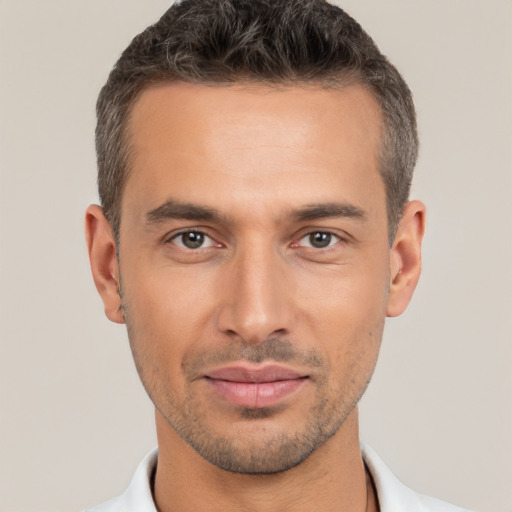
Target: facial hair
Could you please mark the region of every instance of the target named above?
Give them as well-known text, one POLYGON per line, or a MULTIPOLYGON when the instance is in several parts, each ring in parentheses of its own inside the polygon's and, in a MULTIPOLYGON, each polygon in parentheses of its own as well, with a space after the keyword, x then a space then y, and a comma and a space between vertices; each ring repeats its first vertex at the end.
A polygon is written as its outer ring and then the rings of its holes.
POLYGON ((330 365, 317 349, 299 350, 297 344, 287 337, 273 336, 258 344, 248 344, 239 339, 215 350, 203 351, 184 361, 182 367, 186 384, 184 400, 179 402, 164 379, 156 378, 161 372, 152 366, 145 352, 136 349, 142 344, 133 342, 139 335, 131 323, 127 308, 123 306, 132 350, 139 374, 148 394, 159 411, 176 433, 203 458, 217 467, 230 472, 246 474, 271 474, 286 471, 301 463, 338 431, 363 394, 370 379, 370 374, 362 387, 354 385, 354 389, 329 389, 330 365), (250 423, 252 435, 247 436, 247 429, 241 432, 235 422, 221 432, 210 427, 205 399, 196 392, 195 379, 201 369, 211 365, 231 364, 240 361, 259 363, 267 361, 297 365, 313 369, 316 376, 314 386, 315 400, 305 415, 306 421, 301 427, 291 431, 269 428, 269 423, 285 412, 286 406, 279 404, 269 407, 257 408, 237 407, 239 422, 250 423), (339 399, 332 400, 333 395, 339 399))

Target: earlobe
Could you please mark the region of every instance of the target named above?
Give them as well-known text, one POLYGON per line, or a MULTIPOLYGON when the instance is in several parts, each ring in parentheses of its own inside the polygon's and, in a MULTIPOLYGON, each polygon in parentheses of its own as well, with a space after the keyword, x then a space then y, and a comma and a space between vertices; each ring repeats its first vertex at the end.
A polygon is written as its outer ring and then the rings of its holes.
POLYGON ((405 206, 390 253, 390 280, 387 310, 387 316, 392 317, 400 315, 407 308, 419 279, 421 271, 421 250, 425 224, 425 205, 419 201, 411 201, 405 206))
POLYGON ((86 239, 93 278, 97 289, 103 301, 106 316, 112 321, 118 323, 124 323, 124 316, 121 306, 121 298, 119 294, 119 268, 116 253, 116 245, 110 224, 105 217, 102 208, 96 205, 90 205, 86 212, 85 225, 86 239))

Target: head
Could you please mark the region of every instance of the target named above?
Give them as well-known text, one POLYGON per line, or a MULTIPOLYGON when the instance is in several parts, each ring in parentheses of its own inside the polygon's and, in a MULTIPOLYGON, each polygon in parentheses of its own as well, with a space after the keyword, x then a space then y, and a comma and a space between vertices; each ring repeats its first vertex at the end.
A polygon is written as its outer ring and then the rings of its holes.
POLYGON ((177 3, 157 23, 135 39, 119 60, 99 98, 97 131, 100 194, 103 208, 92 206, 87 213, 87 237, 94 278, 110 320, 126 324, 139 376, 155 405, 160 447, 190 445, 198 458, 222 469, 245 473, 273 473, 290 469, 317 453, 330 440, 354 439, 356 405, 372 375, 380 346, 385 316, 396 316, 406 308, 419 276, 424 206, 406 201, 417 147, 414 114, 408 87, 355 21, 340 10, 320 1, 204 0, 177 3))
POLYGON ((368 89, 378 102, 382 113, 383 128, 379 152, 379 170, 386 188, 389 239, 391 243, 409 194, 413 171, 418 153, 418 140, 414 107, 410 90, 396 69, 379 50, 359 24, 341 9, 322 0, 186 0, 174 4, 156 23, 137 36, 123 53, 110 75, 98 98, 96 142, 98 161, 98 181, 101 204, 117 238, 121 221, 120 214, 123 188, 131 170, 130 143, 127 128, 134 103, 142 91, 154 84, 180 82, 219 86, 241 83, 263 84, 278 88, 293 86, 340 89, 350 84, 358 83, 368 89))

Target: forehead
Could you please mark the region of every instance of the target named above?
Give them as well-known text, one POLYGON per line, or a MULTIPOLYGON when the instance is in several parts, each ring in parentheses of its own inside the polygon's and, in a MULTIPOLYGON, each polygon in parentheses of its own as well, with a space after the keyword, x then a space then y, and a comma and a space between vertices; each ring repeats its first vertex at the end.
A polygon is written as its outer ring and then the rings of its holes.
MULTIPOLYGON (((378 170, 381 129, 381 113, 377 102, 371 93, 361 85, 351 85, 339 90, 322 88, 310 89, 296 87, 281 89, 260 85, 225 87, 175 83, 152 86, 143 92, 133 106, 128 129, 132 152, 131 172, 124 193, 156 205, 170 195, 189 201, 208 202, 217 208, 219 202, 228 206, 236 200, 261 204, 272 202, 289 206, 294 192, 302 202, 317 203, 334 197, 318 197, 337 191, 347 196, 367 193, 369 180, 384 191, 378 170)), ((344 197, 354 203, 357 197, 344 197)))
POLYGON ((147 88, 140 94, 132 108, 128 130, 131 140, 141 149, 145 148, 145 135, 155 136, 147 129, 158 122, 158 129, 163 137, 152 142, 162 142, 167 145, 172 137, 186 140, 191 131, 195 137, 202 136, 203 143, 207 139, 217 146, 231 145, 233 135, 265 138, 277 142, 303 142, 304 137, 311 137, 314 128, 316 137, 313 142, 320 143, 318 137, 322 137, 325 143, 332 141, 341 142, 342 137, 350 145, 358 144, 362 135, 371 144, 380 140, 381 112, 377 101, 369 90, 360 84, 348 85, 339 89, 320 87, 274 87, 256 84, 225 86, 210 86, 177 82, 156 84, 147 88), (276 135, 280 136, 278 140, 273 139, 276 135))

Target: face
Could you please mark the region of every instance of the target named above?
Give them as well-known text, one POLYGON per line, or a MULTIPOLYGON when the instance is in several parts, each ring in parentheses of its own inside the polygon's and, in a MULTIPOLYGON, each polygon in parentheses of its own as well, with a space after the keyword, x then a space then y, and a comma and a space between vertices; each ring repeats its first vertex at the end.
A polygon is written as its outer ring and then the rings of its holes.
MULTIPOLYGON (((262 86, 213 87, 168 83, 146 90, 135 103, 129 127, 133 164, 122 198, 119 256, 122 307, 138 372, 164 423, 207 460, 220 468, 245 473, 266 473, 286 470, 300 463, 335 434, 352 411, 366 387, 376 363, 386 311, 389 306, 390 270, 385 189, 377 167, 382 118, 376 101, 362 86, 350 86, 342 90, 273 89, 262 86)), ((111 319, 121 314, 112 308, 111 319)))

